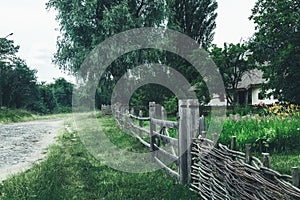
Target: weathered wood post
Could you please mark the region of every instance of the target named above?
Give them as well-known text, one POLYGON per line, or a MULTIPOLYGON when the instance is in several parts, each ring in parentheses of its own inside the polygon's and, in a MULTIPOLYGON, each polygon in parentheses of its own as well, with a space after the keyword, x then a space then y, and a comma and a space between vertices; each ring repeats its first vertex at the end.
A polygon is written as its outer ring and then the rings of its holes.
POLYGON ((268 153, 262 153, 263 159, 263 166, 269 168, 270 168, 270 154, 268 153))
POLYGON ((166 112, 165 108, 162 106, 161 109, 161 118, 162 120, 166 120, 167 115, 166 112))
POLYGON ((149 109, 150 125, 150 151, 152 152, 152 156, 155 156, 155 152, 154 154, 155 149, 154 142, 155 144, 154 131, 156 131, 156 126, 152 121, 153 118, 155 118, 156 111, 155 102, 149 102, 149 109))
POLYGON ((135 108, 131 108, 130 114, 129 117, 130 121, 128 122, 130 123, 129 126, 130 127, 132 128, 132 132, 134 132, 134 125, 135 119, 133 118, 135 110, 133 109, 135 108), (132 116, 133 117, 130 116, 131 114, 132 116))
POLYGON ((234 150, 234 152, 237 148, 236 147, 236 136, 232 136, 231 146, 231 150, 234 150))
POLYGON ((204 131, 206 132, 207 131, 206 126, 205 118, 203 114, 199 119, 199 137, 198 137, 199 139, 201 134, 201 137, 206 138, 206 134, 205 137, 202 135, 204 131))
POLYGON ((180 163, 179 165, 180 183, 183 184, 187 184, 191 179, 191 168, 192 160, 191 151, 191 147, 193 140, 196 136, 198 131, 199 124, 199 104, 197 99, 192 99, 188 100, 179 100, 179 141, 178 139, 179 145, 179 154, 180 158, 179 159, 180 163))
POLYGON ((245 144, 245 161, 247 164, 251 164, 252 158, 251 144, 245 144))
MULTIPOLYGON (((139 119, 139 127, 141 127, 142 129, 143 125, 143 120, 141 119, 139 119)), ((143 117, 143 113, 141 109, 139 112, 139 117, 142 118, 143 117)), ((142 133, 143 133, 140 129, 139 134, 139 135, 142 139, 142 133)))
POLYGON ((207 131, 202 131, 201 134, 202 139, 203 138, 207 138, 207 131))
POLYGON ((295 187, 299 188, 299 171, 297 167, 293 167, 291 168, 292 178, 292 182, 295 187))

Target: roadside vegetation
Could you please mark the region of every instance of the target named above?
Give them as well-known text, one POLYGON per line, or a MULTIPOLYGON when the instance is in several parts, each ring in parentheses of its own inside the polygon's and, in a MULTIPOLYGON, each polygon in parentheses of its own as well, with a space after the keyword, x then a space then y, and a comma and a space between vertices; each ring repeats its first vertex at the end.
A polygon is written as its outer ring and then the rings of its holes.
MULTIPOLYGON (((117 171, 104 165, 89 154, 82 143, 77 134, 71 134, 64 131, 59 135, 59 144, 51 146, 47 159, 24 173, 14 176, 9 179, 4 181, 0 186, 0 199, 6 200, 11 199, 106 199, 198 199, 197 195, 189 190, 188 187, 179 184, 162 170, 148 173, 134 174, 117 171)), ((125 149, 130 149, 133 151, 145 151, 145 148, 134 138, 122 132, 111 117, 99 118, 99 122, 106 125, 105 132, 112 141, 118 139, 118 146, 125 149)))
POLYGON ((0 123, 6 124, 7 123, 23 122, 35 120, 52 119, 57 118, 70 116, 72 114, 70 113, 65 113, 49 114, 45 115, 22 109, 17 109, 3 108, 1 109, 0 110, 0 123))

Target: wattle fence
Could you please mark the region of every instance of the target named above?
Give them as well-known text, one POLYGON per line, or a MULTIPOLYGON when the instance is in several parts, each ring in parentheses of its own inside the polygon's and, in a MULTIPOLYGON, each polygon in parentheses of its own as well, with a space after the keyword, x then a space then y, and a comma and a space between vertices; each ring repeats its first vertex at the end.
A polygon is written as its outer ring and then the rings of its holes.
MULTIPOLYGON (((201 139, 195 139, 192 148, 193 159, 192 170, 192 178, 190 186, 191 190, 197 192, 202 199, 216 199, 220 200, 227 199, 271 199, 300 199, 299 181, 298 168, 292 168, 293 176, 283 175, 269 168, 270 162, 269 154, 263 154, 263 159, 262 163, 258 158, 251 156, 251 146, 246 144, 246 152, 244 153, 230 149, 221 144, 217 144, 214 148, 210 148, 215 144, 211 141, 203 138, 201 139)), ((234 144, 235 138, 232 143, 234 148, 234 144)))
POLYGON ((257 158, 252 156, 251 149, 251 144, 246 144, 246 153, 236 151, 236 137, 232 137, 231 149, 221 144, 216 144, 216 142, 206 138, 206 127, 204 117, 199 117, 199 108, 196 100, 179 100, 179 112, 177 121, 169 121, 165 120, 165 113, 164 109, 153 102, 149 102, 149 117, 143 117, 141 110, 138 117, 134 115, 134 110, 129 111, 129 108, 121 105, 114 105, 111 109, 119 125, 127 130, 143 144, 150 149, 153 157, 153 161, 166 170, 168 174, 175 178, 181 183, 190 185, 190 189, 198 193, 201 199, 289 199, 300 199, 299 178, 298 168, 292 168, 292 176, 287 175, 283 175, 269 168, 270 164, 270 158, 268 153, 263 153, 263 162, 257 158))

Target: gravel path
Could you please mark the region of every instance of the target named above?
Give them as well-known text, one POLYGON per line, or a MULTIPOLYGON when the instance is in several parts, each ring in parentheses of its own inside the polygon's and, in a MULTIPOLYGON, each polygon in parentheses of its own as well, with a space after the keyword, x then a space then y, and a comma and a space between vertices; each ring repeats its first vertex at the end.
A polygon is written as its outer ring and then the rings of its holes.
POLYGON ((63 128, 64 119, 57 119, 53 120, 33 121, 32 122, 18 123, 8 124, 6 125, 0 124, 0 182, 2 181, 11 175, 25 170, 30 168, 32 164, 42 159, 45 154, 47 147, 51 144, 55 142, 55 137, 59 130, 63 128))

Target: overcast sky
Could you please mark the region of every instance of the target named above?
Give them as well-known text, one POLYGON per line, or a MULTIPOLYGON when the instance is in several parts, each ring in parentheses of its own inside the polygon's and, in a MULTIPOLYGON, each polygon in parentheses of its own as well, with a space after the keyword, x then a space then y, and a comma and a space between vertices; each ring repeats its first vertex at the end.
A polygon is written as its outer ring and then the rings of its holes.
MULTIPOLYGON (((20 46, 19 56, 24 59, 30 68, 39 70, 37 71, 38 81, 43 81, 52 82, 54 78, 63 77, 70 81, 73 79, 60 71, 57 66, 54 65, 50 62, 56 50, 56 40, 59 32, 54 29, 59 29, 59 25, 55 20, 55 13, 52 9, 50 12, 46 11, 45 6, 46 0, 0 0, 0 37, 4 37, 13 31, 14 35, 8 37, 16 43, 15 44, 20 46)), ((218 0, 219 7, 218 10, 217 27, 215 31, 215 38, 214 43, 221 47, 222 47, 224 42, 231 43, 237 43, 241 41, 241 39, 248 39, 254 32, 254 24, 247 19, 251 14, 251 10, 254 6, 256 0, 218 0)))

